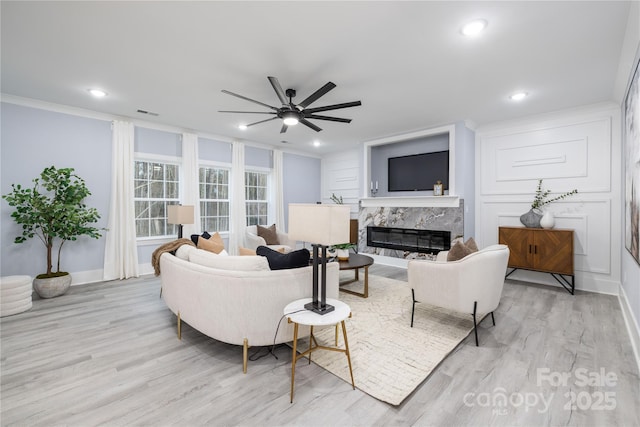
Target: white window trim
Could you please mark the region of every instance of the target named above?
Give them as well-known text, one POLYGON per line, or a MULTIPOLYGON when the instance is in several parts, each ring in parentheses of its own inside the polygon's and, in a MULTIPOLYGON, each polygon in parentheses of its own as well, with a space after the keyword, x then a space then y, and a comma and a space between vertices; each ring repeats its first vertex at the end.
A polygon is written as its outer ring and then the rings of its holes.
MULTIPOLYGON (((150 153, 134 152, 134 164, 136 161, 147 162, 159 162, 178 166, 179 170, 179 190, 181 196, 184 189, 183 187, 184 183, 183 169, 181 161, 181 157, 169 156, 150 153)), ((137 246, 147 246, 167 243, 175 240, 175 238, 164 236, 148 236, 138 237, 136 234, 136 242, 137 246)), ((134 202, 137 199, 134 195, 134 202)), ((179 199, 181 204, 182 199, 179 199)))
MULTIPOLYGON (((229 163, 216 161, 206 160, 199 160, 198 165, 198 170, 202 167, 209 168, 216 168, 225 169, 229 171, 229 181, 231 181, 232 165, 229 163)), ((221 236, 229 236, 230 231, 225 231, 221 232, 216 230, 221 236)), ((230 194, 231 196, 231 188, 232 182, 228 182, 230 194)), ((229 226, 230 226, 231 220, 231 214, 228 215, 229 226)), ((199 195, 199 187, 200 183, 198 179, 198 197, 199 195)), ((231 206, 231 198, 227 199, 231 206)), ((198 198, 199 203, 204 199, 198 198)), ((209 198, 204 200, 210 200, 209 198)), ((220 200, 224 200, 226 199, 218 199, 220 200)))

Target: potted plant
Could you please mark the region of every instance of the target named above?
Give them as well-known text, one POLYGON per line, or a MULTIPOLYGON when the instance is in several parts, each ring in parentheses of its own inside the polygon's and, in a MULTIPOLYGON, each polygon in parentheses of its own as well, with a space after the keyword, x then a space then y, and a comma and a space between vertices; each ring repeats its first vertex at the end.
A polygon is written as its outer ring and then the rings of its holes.
POLYGON ((90 225, 97 222, 100 216, 96 209, 87 207, 82 201, 91 194, 82 178, 76 175, 73 168, 65 168, 57 169, 52 166, 44 169, 39 178, 33 179, 33 188, 24 188, 19 184, 12 184, 12 192, 2 196, 14 210, 11 216, 22 229, 22 234, 15 238, 15 243, 22 243, 36 236, 46 246, 47 262, 46 273, 38 275, 34 280, 34 289, 42 298, 50 298, 64 294, 72 283, 70 273, 60 271, 60 257, 63 244, 68 241, 75 241, 80 236, 86 235, 96 239, 101 237, 100 229, 90 225), (53 271, 53 256, 54 245, 57 250, 56 271, 53 271))
POLYGON ((349 258, 349 249, 354 248, 357 246, 351 243, 342 243, 344 244, 340 244, 332 245, 331 249, 336 252, 336 257, 340 260, 348 260, 349 258))

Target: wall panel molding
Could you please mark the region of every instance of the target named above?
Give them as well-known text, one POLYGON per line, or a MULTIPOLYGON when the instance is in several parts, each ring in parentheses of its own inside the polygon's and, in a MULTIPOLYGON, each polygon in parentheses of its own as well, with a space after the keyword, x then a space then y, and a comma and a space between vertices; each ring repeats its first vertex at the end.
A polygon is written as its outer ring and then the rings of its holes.
POLYGON ((480 188, 482 195, 515 194, 522 194, 524 189, 535 189, 538 179, 544 179, 547 186, 560 194, 577 187, 582 193, 597 192, 607 192, 611 190, 611 146, 612 142, 611 117, 600 117, 555 127, 547 127, 526 132, 511 129, 502 133, 493 132, 489 135, 480 134, 478 138, 480 142, 479 162, 482 166, 480 177, 480 188))

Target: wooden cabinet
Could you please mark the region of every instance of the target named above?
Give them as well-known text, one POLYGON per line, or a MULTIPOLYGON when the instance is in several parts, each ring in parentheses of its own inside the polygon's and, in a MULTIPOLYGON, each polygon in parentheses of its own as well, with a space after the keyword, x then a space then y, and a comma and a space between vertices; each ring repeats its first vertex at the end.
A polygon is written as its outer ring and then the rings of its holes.
POLYGON ((512 227, 499 227, 499 243, 509 246, 510 252, 508 267, 514 268, 507 276, 517 269, 524 269, 549 273, 566 289, 573 294, 575 289, 574 276, 574 254, 573 245, 574 241, 573 230, 559 229, 547 229, 512 227), (563 276, 570 276, 570 282, 563 276))

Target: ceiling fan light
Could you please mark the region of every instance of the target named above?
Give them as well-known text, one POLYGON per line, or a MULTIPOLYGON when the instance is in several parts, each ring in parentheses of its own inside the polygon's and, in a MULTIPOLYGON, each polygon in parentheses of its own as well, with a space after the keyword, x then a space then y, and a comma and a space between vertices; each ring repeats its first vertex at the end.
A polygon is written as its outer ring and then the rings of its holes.
POLYGON ((299 121, 298 115, 293 112, 287 112, 281 117, 283 117, 283 121, 285 125, 290 126, 297 125, 299 121))

